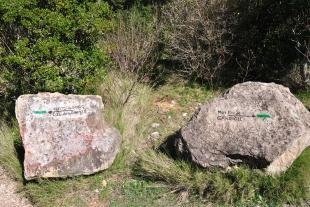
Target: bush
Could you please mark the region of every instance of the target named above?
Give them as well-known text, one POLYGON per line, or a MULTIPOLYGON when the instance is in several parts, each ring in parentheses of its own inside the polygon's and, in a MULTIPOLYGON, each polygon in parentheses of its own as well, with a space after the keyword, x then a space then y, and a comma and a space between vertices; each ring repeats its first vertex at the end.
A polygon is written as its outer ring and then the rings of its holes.
POLYGON ((137 75, 138 80, 148 79, 154 72, 154 68, 159 56, 159 52, 158 48, 160 35, 161 30, 157 20, 154 16, 152 10, 148 7, 143 7, 141 8, 135 7, 131 9, 132 10, 119 12, 116 16, 113 30, 102 39, 102 47, 109 52, 110 56, 114 63, 115 69, 124 73, 128 73, 131 75, 137 75))
POLYGON ((166 37, 168 47, 171 51, 171 57, 175 60, 180 62, 183 66, 179 72, 201 79, 207 80, 211 87, 213 87, 215 81, 220 78, 221 71, 232 55, 229 49, 233 37, 231 27, 234 23, 234 14, 229 13, 229 4, 227 0, 218 0, 214 1, 200 0, 176 0, 167 5, 163 12, 164 19, 167 23, 166 37))
POLYGON ((234 13, 237 13, 236 19, 237 23, 233 29, 234 38, 232 46, 233 58, 227 69, 226 75, 228 78, 235 77, 237 81, 244 80, 267 81, 271 81, 283 83, 281 79, 291 72, 295 64, 299 65, 303 68, 305 63, 309 60, 310 54, 307 50, 309 47, 309 9, 309 1, 303 0, 275 1, 266 0, 260 1, 252 1, 238 0, 233 3, 231 9, 234 13))
POLYGON ((101 73, 105 71, 102 68, 108 61, 107 57, 96 47, 95 43, 100 35, 111 27, 110 18, 112 14, 107 3, 92 0, 82 1, 73 0, 53 1, 34 0, 30 1, 26 0, 14 0, 10 1, 0 0, 0 83, 1 99, 8 103, 6 107, 12 107, 14 101, 20 94, 29 93, 35 93, 39 91, 56 91, 66 93, 79 93, 92 86, 95 79, 101 77, 101 73))
POLYGON ((176 0, 168 4, 163 10, 163 16, 167 26, 165 34, 167 47, 170 51, 170 58, 175 60, 183 66, 176 71, 207 82, 212 86, 216 83, 227 85, 250 80, 256 81, 285 83, 284 79, 293 69, 297 65, 299 69, 298 77, 301 81, 303 88, 310 84, 309 62, 310 58, 309 23, 309 1, 301 0, 277 1, 264 0, 260 1, 235 0, 216 0, 212 1, 202 0, 176 0))

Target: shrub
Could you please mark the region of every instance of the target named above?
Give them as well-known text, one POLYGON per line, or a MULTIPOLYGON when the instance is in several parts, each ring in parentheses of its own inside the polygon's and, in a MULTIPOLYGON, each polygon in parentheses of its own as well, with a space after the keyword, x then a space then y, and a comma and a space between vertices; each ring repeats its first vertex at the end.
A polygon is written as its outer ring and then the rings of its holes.
POLYGON ((305 88, 310 84, 309 61, 310 57, 309 48, 309 8, 309 1, 301 0, 277 1, 264 0, 260 1, 235 0, 176 0, 168 4, 163 10, 163 16, 167 26, 165 34, 167 47, 170 51, 170 58, 178 61, 183 66, 176 70, 197 79, 202 79, 206 81, 212 86, 216 83, 225 84, 232 84, 249 80, 268 82, 272 81, 284 84, 283 78, 290 74, 296 64, 299 69, 298 77, 302 81, 298 84, 305 88))
POLYGON ((95 45, 98 38, 103 32, 109 29, 111 25, 110 18, 112 14, 107 3, 101 1, 89 0, 85 1, 69 0, 57 1, 29 0, 14 0, 10 1, 0 0, 0 68, 1 66, 0 78, 1 98, 9 102, 7 106, 13 106, 12 101, 21 94, 28 93, 35 93, 39 91, 55 91, 67 93, 80 93, 93 84, 94 80, 99 77, 103 71, 102 66, 107 63, 107 58, 95 45))
POLYGON ((228 0, 222 0, 210 1, 204 0, 176 0, 167 5, 163 12, 164 19, 167 23, 166 37, 168 47, 171 51, 171 57, 175 60, 179 61, 183 66, 180 72, 187 75, 206 80, 213 87, 215 81, 219 79, 221 71, 232 55, 229 49, 231 45, 232 35, 231 27, 234 23, 234 15, 229 13, 228 0))
POLYGON ((295 64, 298 64, 302 69, 309 59, 309 52, 307 52, 307 46, 309 49, 309 9, 309 1, 303 0, 273 1, 268 0, 256 1, 239 0, 232 3, 231 10, 237 14, 236 19, 237 24, 233 28, 234 37, 232 50, 233 56, 225 74, 228 80, 235 76, 236 81, 248 80, 261 81, 267 82, 271 81, 285 83, 280 80, 291 72, 295 64))
POLYGON ((129 73, 132 75, 137 75, 138 80, 148 79, 152 74, 159 55, 158 46, 160 31, 160 27, 156 18, 155 18, 151 9, 147 7, 137 8, 135 7, 128 11, 119 12, 116 16, 113 30, 102 39, 102 47, 108 51, 115 65, 115 69, 119 70, 124 73, 129 73))

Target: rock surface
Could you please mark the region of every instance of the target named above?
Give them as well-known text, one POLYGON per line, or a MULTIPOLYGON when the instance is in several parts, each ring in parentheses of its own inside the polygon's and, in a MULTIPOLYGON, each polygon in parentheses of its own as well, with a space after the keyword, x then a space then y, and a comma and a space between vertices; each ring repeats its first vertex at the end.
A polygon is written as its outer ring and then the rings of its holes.
POLYGON ((100 96, 84 95, 65 95, 58 93, 41 93, 34 95, 21 95, 16 102, 16 114, 25 151, 24 170, 24 175, 27 180, 38 178, 55 177, 62 177, 91 174, 107 168, 111 165, 118 151, 120 143, 120 136, 117 130, 108 126, 104 123, 102 111, 103 109, 103 104, 100 96))
POLYGON ((188 124, 181 129, 181 135, 177 144, 179 151, 186 152, 195 163, 203 167, 220 167, 225 168, 233 164, 245 163, 254 168, 267 168, 267 172, 275 174, 286 170, 292 163, 310 143, 310 114, 300 101, 291 94, 288 88, 272 83, 246 82, 247 83, 237 84, 221 96, 203 105, 194 115, 188 124))

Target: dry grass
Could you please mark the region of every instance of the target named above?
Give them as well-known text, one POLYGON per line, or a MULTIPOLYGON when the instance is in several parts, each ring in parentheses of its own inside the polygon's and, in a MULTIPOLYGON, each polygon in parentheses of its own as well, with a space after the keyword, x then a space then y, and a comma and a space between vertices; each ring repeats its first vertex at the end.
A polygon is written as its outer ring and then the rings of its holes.
MULTIPOLYGON (((249 207, 254 205, 265 206, 276 206, 285 203, 297 203, 310 198, 309 191, 309 156, 310 149, 307 149, 287 172, 279 177, 264 176, 261 172, 243 168, 235 169, 226 173, 219 171, 207 171, 192 166, 188 162, 172 159, 168 156, 156 150, 166 139, 186 123, 197 106, 213 97, 215 93, 198 85, 178 84, 173 83, 154 89, 144 84, 134 83, 137 78, 114 72, 109 74, 99 90, 105 105, 104 114, 106 122, 118 128, 122 135, 122 149, 109 169, 91 176, 81 176, 68 179, 44 180, 36 182, 29 182, 24 186, 23 191, 37 206, 86 206, 91 203, 98 206, 111 202, 109 206, 157 206, 163 203, 167 206, 204 206, 212 202, 219 205, 249 207), (169 192, 178 192, 182 195, 188 195, 188 203, 178 203, 177 195, 169 192), (160 136, 158 140, 150 145, 148 137, 154 131, 159 132, 160 136), (153 128, 151 123, 159 123, 159 127, 153 128), (102 186, 103 179, 107 181, 107 187, 102 186), (185 118, 184 113, 188 114, 185 118)), ((15 177, 22 181, 22 170, 15 147, 19 140, 18 131, 2 124, 0 128, 0 163, 15 177)), ((302 99, 306 104, 310 97, 305 95, 302 99)))
POLYGON ((309 183, 308 179, 310 171, 309 161, 310 157, 310 147, 303 152, 303 153, 294 163, 288 171, 278 176, 269 176, 258 170, 253 170, 246 167, 233 168, 232 170, 226 172, 217 170, 210 171, 194 167, 189 163, 171 159, 164 154, 151 151, 143 154, 137 164, 134 172, 138 176, 148 180, 164 182, 169 185, 174 191, 188 191, 194 194, 200 195, 201 202, 206 201, 227 206, 251 206, 255 205, 270 206, 281 206, 288 203, 300 205, 310 198, 309 183))
POLYGON ((0 122, 0 165, 2 165, 9 173, 11 177, 23 182, 22 167, 18 158, 19 156, 17 149, 21 144, 19 138, 18 131, 14 129, 16 128, 11 128, 4 123, 0 122))
POLYGON ((144 148, 146 144, 146 139, 149 128, 153 121, 154 113, 151 108, 153 98, 152 95, 153 94, 152 90, 149 86, 135 82, 136 78, 130 76, 130 75, 117 72, 112 72, 107 78, 100 88, 99 92, 103 98, 105 106, 104 112, 106 121, 117 128, 120 132, 122 136, 122 149, 130 153, 131 156, 135 156, 138 152, 140 150, 144 148))

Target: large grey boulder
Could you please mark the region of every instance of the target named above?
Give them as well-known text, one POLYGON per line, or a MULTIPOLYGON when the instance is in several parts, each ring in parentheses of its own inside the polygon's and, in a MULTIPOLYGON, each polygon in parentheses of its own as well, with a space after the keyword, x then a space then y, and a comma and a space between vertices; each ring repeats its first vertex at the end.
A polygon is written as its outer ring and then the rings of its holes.
POLYGON ((59 177, 63 177, 79 175, 86 175, 94 173, 107 168, 111 165, 119 149, 120 141, 120 136, 117 130, 108 126, 103 119, 103 104, 100 96, 86 95, 65 95, 58 93, 40 93, 36 95, 21 95, 16 102, 16 113, 25 152, 24 169, 25 178, 28 180, 36 178, 59 177))
POLYGON ((231 165, 241 163, 245 163, 255 168, 266 168, 269 173, 273 174, 285 171, 292 163, 310 143, 310 114, 300 101, 291 94, 288 88, 272 83, 246 82, 247 83, 238 84, 219 97, 203 105, 194 115, 187 125, 181 129, 181 135, 178 143, 179 151, 186 152, 194 162, 203 167, 218 167, 225 168, 231 165))

